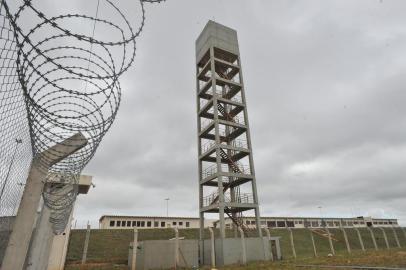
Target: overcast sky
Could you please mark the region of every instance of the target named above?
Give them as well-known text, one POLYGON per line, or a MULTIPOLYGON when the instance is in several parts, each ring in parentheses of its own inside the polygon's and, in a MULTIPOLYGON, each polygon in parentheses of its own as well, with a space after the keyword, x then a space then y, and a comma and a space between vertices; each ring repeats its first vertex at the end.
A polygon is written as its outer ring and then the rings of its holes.
POLYGON ((335 1, 243 0, 169 0, 162 5, 147 5, 147 19, 145 29, 139 40, 135 65, 122 77, 123 97, 117 119, 84 173, 93 176, 96 186, 86 196, 80 196, 74 213, 80 227, 89 221, 96 227, 100 215, 166 215, 165 198, 170 197, 169 214, 180 216, 198 216, 198 197, 195 83, 195 40, 209 19, 236 29, 238 33, 246 91, 261 214, 268 216, 319 216, 322 205, 322 216, 346 217, 361 215, 398 218, 406 226, 406 92, 404 88, 406 84, 406 2, 402 0, 339 0, 335 1))

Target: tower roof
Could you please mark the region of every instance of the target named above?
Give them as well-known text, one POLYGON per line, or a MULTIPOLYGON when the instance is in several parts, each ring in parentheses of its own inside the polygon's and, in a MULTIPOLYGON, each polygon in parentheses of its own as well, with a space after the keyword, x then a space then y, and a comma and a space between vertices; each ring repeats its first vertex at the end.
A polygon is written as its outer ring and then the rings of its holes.
POLYGON ((210 19, 199 36, 196 41, 196 59, 199 60, 202 58, 204 53, 212 46, 228 51, 232 53, 238 54, 239 51, 237 34, 236 30, 233 29, 213 21, 210 19))

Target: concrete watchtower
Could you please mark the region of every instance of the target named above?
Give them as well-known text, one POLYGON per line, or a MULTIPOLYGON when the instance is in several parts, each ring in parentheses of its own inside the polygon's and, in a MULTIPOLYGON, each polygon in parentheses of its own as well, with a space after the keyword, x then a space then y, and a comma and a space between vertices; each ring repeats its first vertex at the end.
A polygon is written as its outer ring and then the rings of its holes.
MULTIPOLYGON (((211 21, 209 21, 196 41, 196 66, 197 100, 198 152, 199 182, 200 238, 203 239, 204 219, 205 213, 219 213, 220 237, 220 253, 224 252, 223 240, 225 236, 225 223, 224 219, 226 215, 232 220, 235 228, 239 226, 245 233, 248 228, 243 222, 241 214, 245 211, 254 210, 256 218, 255 226, 261 238, 259 207, 247 111, 237 34, 235 30, 211 21)), ((200 254, 202 260, 203 241, 201 241, 200 254)), ((224 257, 220 254, 219 259, 224 257)))

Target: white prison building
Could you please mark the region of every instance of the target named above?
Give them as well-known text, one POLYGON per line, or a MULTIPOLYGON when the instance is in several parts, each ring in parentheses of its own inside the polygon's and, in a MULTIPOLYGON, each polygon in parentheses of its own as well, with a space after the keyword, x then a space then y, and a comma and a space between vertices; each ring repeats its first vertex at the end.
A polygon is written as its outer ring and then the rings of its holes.
MULTIPOLYGON (((266 228, 321 228, 325 227, 329 228, 350 227, 360 228, 365 227, 394 227, 399 226, 397 219, 385 219, 368 217, 364 217, 347 218, 331 218, 309 217, 261 217, 261 227, 266 228)), ((199 228, 199 218, 195 217, 172 217, 150 216, 130 216, 108 215, 103 215, 99 220, 99 229, 124 229, 137 228, 142 229, 165 228, 199 228)), ((255 217, 243 217, 244 224, 248 227, 256 227, 255 217)), ((218 221, 207 219, 205 221, 205 227, 218 227, 218 221)), ((226 228, 232 228, 234 222, 229 218, 225 219, 226 228)))
MULTIPOLYGON (((199 228, 199 218, 195 217, 172 217, 150 216, 129 216, 107 215, 103 215, 99 220, 99 229, 122 229, 137 228, 142 229, 165 228, 199 228)), ((209 220, 205 220, 205 227, 212 227, 214 220, 209 220)))
MULTIPOLYGON (((335 218, 305 217, 261 217, 261 227, 266 228, 321 228, 325 227, 329 228, 350 227, 362 228, 363 227, 390 227, 399 226, 397 219, 382 219, 378 218, 366 217, 360 216, 362 217, 348 218, 335 218)), ((256 227, 256 222, 254 217, 243 217, 244 224, 248 227, 256 227)), ((233 221, 229 218, 225 219, 226 228, 231 228, 233 225, 233 221)), ((219 221, 213 222, 215 227, 219 221)))

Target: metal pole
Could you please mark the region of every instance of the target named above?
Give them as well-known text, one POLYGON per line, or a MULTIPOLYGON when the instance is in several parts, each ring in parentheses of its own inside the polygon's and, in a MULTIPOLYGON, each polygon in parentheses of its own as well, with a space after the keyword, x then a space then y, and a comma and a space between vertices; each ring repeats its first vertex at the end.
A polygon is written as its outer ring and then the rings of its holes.
POLYGON ((385 231, 384 228, 381 227, 380 230, 381 230, 384 237, 385 242, 387 249, 391 249, 390 248, 387 236, 385 231))
POLYGON ((356 228, 354 228, 357 233, 360 243, 362 251, 364 251, 365 253, 365 248, 362 237, 358 229, 356 228))
POLYGON ((85 239, 84 247, 83 251, 81 264, 85 264, 87 259, 87 255, 89 242, 90 238, 90 224, 87 224, 87 229, 85 239))
POLYGON ((288 230, 290 233, 290 239, 292 251, 293 257, 296 259, 297 258, 295 246, 294 241, 293 232, 291 228, 288 228, 288 230))
POLYGON ((351 254, 351 250, 347 235, 347 234, 344 228, 342 226, 341 229, 343 233, 344 238, 346 245, 347 250, 349 254, 351 254))
POLYGON ((132 270, 136 270, 136 258, 137 254, 138 238, 138 231, 135 227, 134 231, 134 235, 133 246, 132 255, 131 268, 132 270))
POLYGON ((374 233, 371 228, 368 227, 367 229, 370 231, 371 237, 372 238, 375 249, 376 250, 378 250, 378 246, 376 241, 374 233))
POLYGON ((314 255, 316 257, 318 257, 317 252, 317 251, 314 238, 313 233, 314 232, 310 229, 309 228, 312 243, 313 247, 314 255))
POLYGON ((166 198, 165 201, 166 199, 166 206, 167 206, 166 208, 167 212, 166 210, 166 215, 168 218, 169 214, 169 202, 170 198, 166 198))
POLYGON ((179 264, 179 233, 178 228, 174 228, 175 232, 175 259, 174 257, 175 261, 174 269, 176 270, 179 264))
POLYGON ((401 248, 400 242, 398 236, 394 227, 392 225, 391 229, 392 228, 395 239, 396 242, 398 247, 401 248))
POLYGON ((8 181, 10 172, 12 168, 17 150, 18 146, 18 144, 22 143, 22 140, 20 139, 16 139, 16 143, 13 155, 6 175, 5 180, 0 193, 0 202, 1 202, 4 191, 8 181))
POLYGON ((327 228, 325 228, 328 234, 328 238, 331 251, 333 255, 335 255, 335 251, 334 246, 332 240, 331 234, 327 226, 325 227, 327 228))

